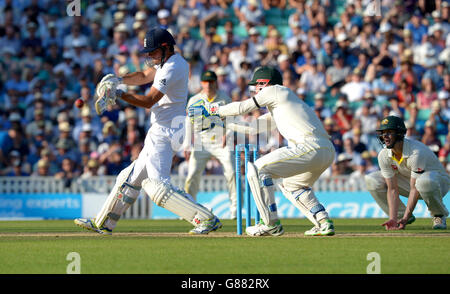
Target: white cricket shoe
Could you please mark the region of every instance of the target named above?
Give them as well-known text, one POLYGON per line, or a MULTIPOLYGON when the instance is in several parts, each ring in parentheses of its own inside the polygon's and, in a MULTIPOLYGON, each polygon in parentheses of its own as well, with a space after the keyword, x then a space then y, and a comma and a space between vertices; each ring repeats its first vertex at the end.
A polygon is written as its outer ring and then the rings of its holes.
POLYGON ((246 234, 252 236, 280 236, 284 234, 284 230, 281 224, 279 223, 278 223, 273 226, 266 225, 261 222, 262 223, 259 223, 254 226, 250 226, 246 228, 246 234))
POLYGON ((222 227, 222 224, 219 219, 215 216, 214 217, 208 220, 206 220, 202 222, 188 233, 194 235, 201 234, 207 234, 212 231, 214 231, 222 227))
POLYGON ((446 222, 446 217, 444 216, 440 217, 434 217, 432 218, 433 224, 432 228, 435 229, 447 229, 446 222))
POLYGON ((309 230, 304 233, 305 236, 331 236, 335 234, 334 225, 333 221, 328 219, 324 223, 320 224, 320 228, 316 226, 309 230))
POLYGON ((82 218, 78 218, 74 220, 74 223, 78 226, 88 230, 96 232, 100 234, 108 235, 112 235, 112 230, 109 229, 105 227, 97 227, 94 222, 94 219, 82 218))

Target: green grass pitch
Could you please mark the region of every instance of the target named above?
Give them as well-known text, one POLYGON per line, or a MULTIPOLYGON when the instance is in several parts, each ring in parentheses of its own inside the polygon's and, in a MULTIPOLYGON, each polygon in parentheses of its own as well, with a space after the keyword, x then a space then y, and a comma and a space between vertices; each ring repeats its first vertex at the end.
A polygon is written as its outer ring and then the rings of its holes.
POLYGON ((69 252, 78 252, 80 259, 79 267, 82 274, 366 274, 371 264, 375 259, 370 258, 372 252, 378 254, 378 268, 382 274, 450 274, 450 268, 450 230, 431 230, 431 219, 419 219, 402 231, 386 231, 379 225, 385 220, 379 219, 335 219, 336 235, 329 237, 304 237, 303 232, 312 226, 306 219, 282 219, 286 235, 279 237, 252 237, 236 235, 236 221, 223 219, 224 228, 205 236, 191 236, 186 233, 192 228, 189 223, 179 220, 123 220, 119 222, 113 236, 105 236, 84 230, 74 225, 71 220, 19 221, 0 221, 0 274, 65 274, 71 261, 69 252))

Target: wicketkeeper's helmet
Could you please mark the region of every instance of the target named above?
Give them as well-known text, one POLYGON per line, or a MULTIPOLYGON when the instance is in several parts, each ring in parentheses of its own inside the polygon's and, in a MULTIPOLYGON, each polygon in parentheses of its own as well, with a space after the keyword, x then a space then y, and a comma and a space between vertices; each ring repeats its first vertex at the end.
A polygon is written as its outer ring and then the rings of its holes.
POLYGON ((262 82, 264 82, 269 85, 282 85, 283 83, 282 75, 281 74, 276 68, 268 66, 262 66, 257 69, 254 73, 252 79, 248 84, 251 85, 256 85, 262 82))

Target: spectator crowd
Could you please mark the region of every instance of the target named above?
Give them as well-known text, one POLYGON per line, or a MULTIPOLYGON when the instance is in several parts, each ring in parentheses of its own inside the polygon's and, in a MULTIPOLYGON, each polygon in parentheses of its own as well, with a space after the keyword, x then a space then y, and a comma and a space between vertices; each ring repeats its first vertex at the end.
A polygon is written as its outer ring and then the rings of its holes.
MULTIPOLYGON (((235 102, 251 96, 247 84, 257 66, 268 65, 277 67, 283 75, 283 83, 314 109, 323 122, 338 152, 335 162, 323 176, 351 175, 356 177, 376 169, 377 154, 381 147, 375 131, 381 118, 389 114, 403 117, 408 130, 407 137, 422 141, 432 149, 449 172, 450 140, 448 133, 450 118, 450 15, 449 1, 379 0, 187 0, 73 1, 81 7, 79 15, 70 14, 67 6, 71 1, 51 0, 0 0, 0 176, 51 176, 69 181, 74 178, 101 175, 116 175, 139 155, 149 123, 149 110, 135 108, 121 101, 100 117, 96 115, 93 105, 95 86, 105 74, 112 73, 121 76, 127 73, 146 69, 145 57, 139 54, 147 29, 153 26, 160 26, 169 30, 175 37, 178 51, 190 63, 189 97, 201 91, 200 76, 206 69, 216 71, 219 89, 226 92, 235 102), (79 109, 74 106, 74 101, 81 97, 87 106, 79 109)), ((260 146, 262 153, 287 144, 276 131, 268 135, 260 146)), ((186 160, 180 151, 173 162, 173 173, 184 174, 186 160)), ((224 172, 213 158, 207 165, 206 174, 219 174, 224 172)), ((143 94, 150 86, 127 86, 127 91, 143 94)), ((247 122, 262 114, 262 110, 243 117, 247 122)))

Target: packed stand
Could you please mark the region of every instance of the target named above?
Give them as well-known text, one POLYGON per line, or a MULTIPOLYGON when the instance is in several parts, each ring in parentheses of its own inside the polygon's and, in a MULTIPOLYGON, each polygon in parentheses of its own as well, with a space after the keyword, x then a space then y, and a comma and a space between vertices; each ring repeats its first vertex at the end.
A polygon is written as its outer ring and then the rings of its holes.
MULTIPOLYGON (((119 76, 146 68, 145 58, 138 53, 142 47, 146 29, 158 25, 168 29, 175 37, 178 50, 190 64, 189 96, 200 92, 200 76, 205 69, 216 71, 219 89, 224 91, 235 101, 249 98, 251 94, 247 85, 256 67, 263 65, 275 66, 282 72, 284 85, 294 90, 298 96, 315 109, 330 135, 337 151, 336 161, 322 177, 348 175, 355 179, 376 168, 376 156, 381 147, 375 132, 379 119, 389 114, 404 117, 408 131, 407 136, 422 141, 432 149, 449 171, 450 141, 448 130, 450 119, 450 48, 449 1, 380 1, 381 7, 372 6, 375 1, 361 0, 311 0, 181 0, 81 1, 81 15, 68 16, 67 2, 58 0, 2 0, 0 4, 0 65, 1 69, 0 102, 0 176, 52 176, 69 182, 76 177, 87 178, 99 175, 115 175, 137 157, 143 145, 143 139, 149 127, 149 110, 137 109, 121 101, 100 117, 95 114, 93 96, 95 86, 105 74, 114 73, 119 76), (88 106, 78 109, 72 103, 81 96, 88 106)), ((276 131, 258 138, 262 154, 287 143, 276 131)), ((175 158, 172 171, 182 175, 186 171, 183 153, 179 152, 175 158)), ((221 174, 220 165, 212 159, 206 170, 206 174, 221 174)), ((150 85, 126 87, 128 91, 144 94, 150 85)), ((243 121, 250 121, 262 114, 264 110, 242 117, 243 121)))

